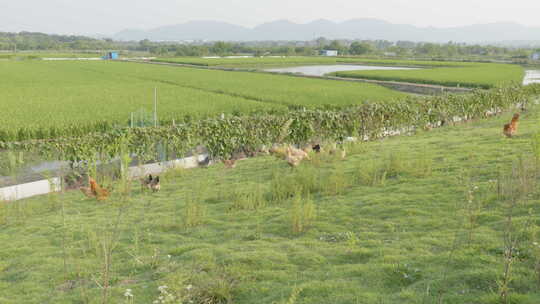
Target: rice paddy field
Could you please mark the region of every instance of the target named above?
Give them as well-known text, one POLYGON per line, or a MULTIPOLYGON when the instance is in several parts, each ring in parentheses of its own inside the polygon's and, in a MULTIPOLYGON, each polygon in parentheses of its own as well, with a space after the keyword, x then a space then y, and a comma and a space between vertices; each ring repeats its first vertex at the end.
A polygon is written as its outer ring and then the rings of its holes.
POLYGON ((368 71, 348 71, 331 73, 330 75, 349 78, 356 78, 389 81, 395 81, 452 86, 457 86, 487 89, 512 82, 522 83, 525 72, 521 66, 508 64, 470 62, 440 61, 402 60, 345 57, 255 57, 253 58, 161 58, 154 61, 209 66, 256 68, 262 68, 270 66, 295 66, 299 65, 338 64, 374 65, 387 66, 417 67, 417 70, 406 70, 386 71, 382 70, 368 71))
POLYGON ((0 61, 0 111, 3 115, 3 123, 0 129, 35 128, 89 123, 103 121, 127 124, 131 113, 143 108, 149 112, 153 111, 154 87, 158 89, 158 113, 161 120, 179 119, 187 115, 195 117, 237 112, 251 112, 265 110, 286 110, 288 106, 316 107, 324 105, 336 106, 358 104, 369 101, 387 102, 406 95, 377 85, 333 81, 244 72, 232 72, 120 62, 82 62, 72 61, 54 62, 32 61, 0 61))
POLYGON ((15 60, 33 59, 52 58, 98 58, 104 55, 102 53, 74 52, 68 52, 64 53, 60 52, 22 52, 14 53, 4 52, 0 52, 0 59, 15 60))
MULTIPOLYGON (((457 124, 445 120, 444 127, 434 129, 424 123, 406 135, 369 141, 339 144, 347 153, 329 153, 333 144, 321 139, 323 153, 313 153, 297 167, 290 167, 283 159, 265 154, 238 161, 235 168, 228 169, 221 163, 198 169, 173 169, 161 175, 160 190, 153 193, 123 172, 97 171, 97 152, 87 143, 102 144, 120 134, 116 128, 105 134, 81 134, 65 147, 66 151, 87 149, 88 166, 70 174, 73 188, 79 188, 85 174, 95 177, 111 193, 101 202, 75 189, 12 202, 0 201, 0 303, 100 303, 287 304, 478 303, 540 303, 540 120, 539 102, 511 109, 522 114, 515 137, 502 137, 502 128, 515 113, 509 112, 483 119, 486 104, 515 105, 539 91, 519 87, 465 95, 468 121, 457 124)), ((157 87, 159 119, 165 121, 187 117, 200 118, 226 113, 279 112, 287 117, 275 130, 278 143, 288 135, 312 132, 309 124, 294 124, 287 112, 292 108, 338 107, 368 103, 389 103, 408 96, 376 85, 271 74, 109 61, 91 62, 64 61, 60 62, 0 60, 0 112, 3 116, 1 131, 81 125, 104 121, 127 125, 133 111, 153 109, 154 91, 157 87)), ((365 59, 352 63, 423 67, 417 71, 434 82, 450 84, 453 78, 472 86, 493 86, 513 80, 524 73, 519 66, 473 63, 404 61, 365 59)), ((238 130, 252 129, 232 124, 216 130, 212 120, 195 128, 220 140, 229 136, 235 147, 250 140, 238 130)), ((254 65, 334 64, 357 59, 301 57, 292 59, 264 58, 254 65)), ((8 149, 26 146, 27 142, 3 146, 0 172, 15 175, 13 168, 24 161, 22 152, 8 149)), ((167 128, 129 129, 142 138, 136 148, 155 145, 157 136, 175 136, 167 128)), ((414 99, 423 111, 404 103, 392 111, 367 113, 391 113, 409 110, 408 115, 445 112, 444 107, 433 110, 427 99, 414 99)), ((111 141, 106 148, 112 160, 120 157, 124 169, 132 160, 126 142, 111 141)), ((461 99, 456 96, 442 96, 435 105, 454 106, 461 99)), ((248 67, 255 63, 242 58, 232 65, 248 67)), ((62 138, 55 141, 34 141, 54 146, 69 140, 62 138)), ((317 119, 329 130, 339 130, 339 126, 317 119)), ((223 66, 224 59, 215 64, 206 59, 197 64, 223 66)), ((213 146, 224 149, 229 142, 216 140, 213 146)), ((388 122, 397 117, 382 115, 376 121, 388 122)), ((352 122, 360 116, 351 112, 352 122)), ((249 136, 261 138, 261 132, 249 136)))
POLYGON ((486 89, 512 82, 521 83, 525 74, 524 69, 518 65, 487 63, 464 63, 460 66, 435 66, 414 70, 372 71, 356 71, 336 72, 331 74, 341 77, 390 81, 394 81, 441 85, 456 87, 455 86, 482 88, 486 89))
POLYGON ((347 155, 344 160, 327 154, 313 154, 311 159, 293 170, 282 160, 267 156, 240 161, 235 169, 226 169, 220 164, 207 168, 171 171, 161 177, 161 192, 141 191, 139 184, 112 184, 115 190, 107 201, 100 202, 86 197, 78 190, 9 203, 0 203, 0 303, 239 303, 367 304, 394 303, 508 303, 535 304, 540 302, 540 233, 540 202, 538 161, 540 109, 536 106, 522 113, 518 134, 512 138, 502 137, 501 130, 514 113, 509 112, 498 117, 401 136, 347 146, 347 155))

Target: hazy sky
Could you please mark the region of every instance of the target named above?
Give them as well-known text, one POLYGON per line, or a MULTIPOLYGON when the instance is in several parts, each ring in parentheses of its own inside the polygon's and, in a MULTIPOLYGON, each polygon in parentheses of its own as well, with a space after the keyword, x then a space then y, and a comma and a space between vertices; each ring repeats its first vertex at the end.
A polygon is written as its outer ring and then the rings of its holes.
POLYGON ((502 21, 510 21, 531 26, 540 26, 540 0, 366 0, 203 0, 0 0, 0 31, 38 31, 52 33, 71 34, 75 33, 90 34, 100 33, 109 34, 128 28, 146 29, 161 26, 181 23, 192 20, 218 20, 251 27, 262 23, 279 19, 287 19, 299 23, 303 23, 322 18, 337 21, 342 21, 354 18, 374 18, 383 19, 393 23, 403 23, 421 26, 443 27, 502 21))

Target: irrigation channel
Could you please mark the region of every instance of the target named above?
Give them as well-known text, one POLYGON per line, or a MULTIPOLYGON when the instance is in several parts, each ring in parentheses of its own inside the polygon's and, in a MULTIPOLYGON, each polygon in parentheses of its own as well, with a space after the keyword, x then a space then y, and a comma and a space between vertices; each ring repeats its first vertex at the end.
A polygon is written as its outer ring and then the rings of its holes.
POLYGON ((266 69, 265 71, 269 72, 280 73, 289 73, 306 75, 311 76, 317 76, 321 77, 333 72, 349 71, 368 70, 415 70, 419 68, 401 67, 373 66, 361 65, 315 65, 313 66, 303 66, 280 68, 266 69))

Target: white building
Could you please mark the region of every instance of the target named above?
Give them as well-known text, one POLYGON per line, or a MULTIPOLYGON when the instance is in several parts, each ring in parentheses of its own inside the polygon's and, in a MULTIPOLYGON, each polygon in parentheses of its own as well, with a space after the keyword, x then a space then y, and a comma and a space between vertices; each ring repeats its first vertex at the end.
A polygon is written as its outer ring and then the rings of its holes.
POLYGON ((540 52, 536 52, 532 54, 531 57, 532 60, 540 60, 540 52))
POLYGON ((338 51, 336 50, 321 50, 320 55, 325 56, 338 56, 338 51))

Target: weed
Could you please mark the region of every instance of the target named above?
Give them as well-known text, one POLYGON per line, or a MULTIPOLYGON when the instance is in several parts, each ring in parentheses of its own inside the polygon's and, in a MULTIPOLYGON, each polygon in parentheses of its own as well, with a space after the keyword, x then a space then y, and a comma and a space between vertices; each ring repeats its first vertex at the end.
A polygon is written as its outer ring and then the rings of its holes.
POLYGON ((213 304, 220 304, 233 303, 233 292, 238 282, 237 275, 233 273, 226 268, 222 267, 202 270, 195 267, 192 271, 192 275, 187 275, 183 273, 176 273, 167 281, 167 285, 158 286, 159 296, 153 303, 158 304, 196 303, 213 304))
POLYGON ((388 155, 386 162, 386 177, 391 178, 395 178, 399 177, 401 173, 405 171, 406 166, 404 163, 402 155, 400 153, 393 152, 388 155))
POLYGON ((125 300, 124 303, 129 304, 133 304, 134 302, 134 296, 132 292, 132 289, 126 289, 125 293, 124 291, 124 296, 125 300))
POLYGON ((532 243, 532 250, 534 261, 534 266, 535 276, 537 281, 537 285, 540 286, 540 244, 538 238, 539 229, 536 227, 535 235, 534 240, 532 243))
POLYGON ((519 206, 519 200, 528 200, 530 192, 535 189, 530 187, 531 183, 530 169, 524 166, 524 160, 520 157, 513 165, 511 172, 502 178, 506 190, 505 195, 501 197, 501 200, 506 203, 506 217, 503 235, 503 275, 497 281, 499 296, 502 303, 509 303, 511 289, 510 284, 513 280, 513 268, 515 261, 520 255, 519 247, 524 233, 528 231, 531 224, 530 218, 532 214, 529 210, 529 218, 521 229, 514 222, 514 218, 517 214, 519 206))
POLYGON ((7 202, 0 200, 0 225, 4 225, 7 224, 8 220, 6 219, 8 218, 7 213, 7 202))
POLYGON ((411 174, 416 177, 420 178, 424 178, 428 177, 432 175, 433 167, 433 161, 432 159, 427 152, 425 148, 423 152, 419 157, 416 157, 412 162, 410 168, 411 174))
POLYGON ((348 252, 351 252, 357 247, 359 242, 359 238, 357 236, 354 232, 349 231, 345 234, 347 234, 347 242, 348 252))
POLYGON ((324 192, 328 195, 333 196, 343 194, 346 189, 349 185, 348 177, 342 167, 338 167, 333 170, 327 178, 324 183, 325 190, 324 192))
POLYGON ((184 226, 187 228, 192 228, 200 225, 204 222, 206 215, 206 208, 203 204, 193 197, 193 194, 191 194, 186 197, 186 204, 184 208, 184 215, 183 213, 184 221, 184 226))
POLYGON ((102 268, 99 280, 94 278, 94 282, 102 289, 101 298, 101 303, 105 304, 109 302, 110 292, 113 261, 113 254, 117 246, 120 232, 120 224, 126 207, 120 207, 115 218, 105 230, 101 234, 99 238, 99 249, 98 256, 100 256, 102 260, 101 268, 102 268))
POLYGON ((312 224, 316 216, 316 210, 315 205, 311 199, 307 198, 303 199, 301 195, 298 193, 294 196, 291 214, 291 218, 292 230, 293 234, 299 234, 304 232, 308 230, 312 224))
POLYGON ((362 165, 355 173, 355 178, 358 183, 362 185, 371 186, 385 186, 387 181, 387 172, 386 168, 383 164, 378 161, 374 161, 362 165))
POLYGON ((477 220, 482 208, 482 204, 476 194, 479 190, 479 187, 472 182, 470 177, 462 177, 462 180, 465 180, 467 185, 465 191, 465 204, 464 209, 466 214, 467 220, 468 237, 469 245, 472 241, 473 237, 473 233, 477 225, 477 220))
POLYGON ((408 286, 421 279, 422 275, 420 269, 412 267, 411 265, 404 263, 397 263, 399 264, 394 264, 391 270, 391 275, 390 279, 393 284, 404 287, 408 286))
POLYGON ((290 295, 287 301, 284 302, 284 304, 295 304, 300 294, 303 291, 304 287, 294 286, 290 295))
POLYGON ((257 210, 265 207, 267 203, 265 198, 265 194, 261 185, 258 185, 251 187, 252 191, 240 190, 234 190, 231 196, 231 199, 233 203, 231 208, 237 210, 257 210))

